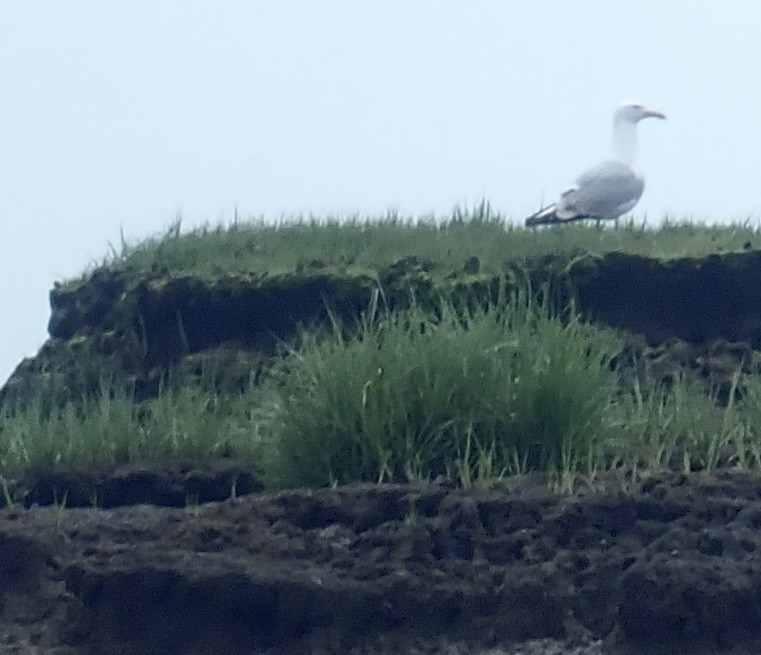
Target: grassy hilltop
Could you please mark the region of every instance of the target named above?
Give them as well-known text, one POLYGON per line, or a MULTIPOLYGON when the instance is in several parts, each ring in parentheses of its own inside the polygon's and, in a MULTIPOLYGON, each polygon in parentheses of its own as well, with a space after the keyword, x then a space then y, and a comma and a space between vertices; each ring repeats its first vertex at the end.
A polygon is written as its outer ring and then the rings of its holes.
MULTIPOLYGON (((360 480, 381 482, 450 477, 463 487, 519 472, 544 471, 561 480, 613 470, 684 470, 758 466, 761 461, 761 385, 756 362, 761 314, 754 283, 761 272, 761 234, 749 224, 718 227, 668 223, 656 230, 630 223, 617 229, 576 226, 534 231, 508 227, 484 207, 443 222, 399 219, 303 222, 277 225, 246 223, 182 232, 178 223, 163 235, 126 244, 78 278, 58 284, 51 294, 51 338, 35 358, 22 363, 0 394, 0 471, 4 481, 68 470, 105 470, 128 463, 237 461, 269 486, 323 486, 360 480)), ((6 496, 25 492, 21 482, 6 496)))

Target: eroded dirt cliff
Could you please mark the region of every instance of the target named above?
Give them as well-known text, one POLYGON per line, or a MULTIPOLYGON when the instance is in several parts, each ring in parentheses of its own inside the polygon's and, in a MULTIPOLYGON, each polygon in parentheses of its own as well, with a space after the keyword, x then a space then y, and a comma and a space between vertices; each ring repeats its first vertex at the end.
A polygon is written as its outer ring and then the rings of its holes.
POLYGON ((156 394, 160 380, 173 369, 183 375, 195 375, 204 367, 225 370, 226 384, 244 383, 274 352, 278 343, 293 338, 298 328, 324 324, 330 312, 342 320, 356 320, 377 301, 392 311, 414 302, 432 305, 443 297, 471 303, 495 299, 514 290, 551 288, 550 295, 561 304, 573 296, 580 311, 593 320, 628 332, 639 357, 656 360, 665 372, 671 365, 727 375, 739 366, 751 369, 754 350, 761 348, 761 250, 704 257, 662 260, 615 252, 600 256, 583 255, 573 258, 548 256, 533 262, 506 262, 503 275, 481 275, 477 256, 467 259, 460 270, 441 271, 435 263, 407 257, 380 271, 334 270, 318 261, 296 272, 277 275, 258 273, 203 277, 162 272, 136 279, 123 270, 99 269, 78 285, 57 286, 51 293, 50 337, 37 355, 22 362, 0 392, 0 404, 25 397, 35 388, 86 390, 95 388, 104 374, 124 378, 135 384, 139 398, 156 394))
MULTIPOLYGON (((39 653, 429 653, 591 652, 758 652, 761 637, 760 478, 736 472, 655 477, 628 483, 613 477, 573 495, 549 492, 545 480, 519 478, 482 491, 463 491, 445 485, 366 487, 264 494, 255 474, 234 462, 210 462, 207 468, 169 462, 101 471, 68 471, 24 480, 26 507, 5 507, 0 515, 0 652, 39 653)), ((697 259, 655 260, 618 253, 506 265, 502 276, 482 275, 476 256, 455 271, 438 271, 433 263, 408 257, 379 272, 331 270, 319 261, 285 275, 172 276, 161 272, 135 281, 124 271, 98 270, 81 284, 52 290, 50 338, 37 356, 22 363, 0 393, 0 403, 13 402, 38 389, 86 391, 108 373, 135 384, 139 396, 151 397, 166 374, 193 377, 212 364, 225 373, 219 384, 242 384, 268 363, 279 341, 293 338, 299 326, 324 325, 330 312, 350 321, 379 301, 393 311, 411 301, 435 303, 441 295, 475 303, 527 284, 538 290, 550 282, 550 296, 560 303, 573 297, 582 313, 594 321, 626 331, 631 359, 666 377, 686 372, 726 385, 735 373, 758 374, 757 350, 761 347, 761 252, 751 251, 697 259)))

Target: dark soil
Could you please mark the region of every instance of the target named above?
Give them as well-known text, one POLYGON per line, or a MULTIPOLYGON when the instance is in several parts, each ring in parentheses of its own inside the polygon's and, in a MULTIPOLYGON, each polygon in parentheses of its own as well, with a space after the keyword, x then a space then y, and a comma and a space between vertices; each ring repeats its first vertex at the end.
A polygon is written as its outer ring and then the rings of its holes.
POLYGON ((178 509, 143 505, 109 510, 53 508, 5 509, 0 515, 0 653, 112 654, 439 653, 579 652, 692 653, 761 649, 761 478, 743 472, 654 476, 627 489, 620 478, 577 490, 573 495, 554 493, 537 478, 517 478, 485 490, 462 491, 444 485, 364 486, 258 495, 178 509))
POLYGON ((24 506, 65 504, 66 508, 79 507, 95 507, 103 509, 140 504, 149 504, 168 507, 182 507, 217 501, 262 491, 264 487, 250 464, 227 459, 192 464, 180 461, 160 461, 125 464, 101 469, 20 470, 14 474, 6 471, 3 475, 8 497, 0 497, 0 508, 10 499, 14 504, 24 506))

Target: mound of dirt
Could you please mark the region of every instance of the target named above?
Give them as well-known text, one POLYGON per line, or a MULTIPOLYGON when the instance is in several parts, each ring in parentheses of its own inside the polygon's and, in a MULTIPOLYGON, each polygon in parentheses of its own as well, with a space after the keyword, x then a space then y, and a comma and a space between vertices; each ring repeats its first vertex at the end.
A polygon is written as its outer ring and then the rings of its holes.
POLYGON ((550 492, 538 478, 517 478, 485 490, 457 490, 445 485, 366 486, 260 495, 181 509, 138 506, 113 510, 45 508, 6 510, 0 515, 0 627, 2 652, 145 654, 364 653, 520 653, 515 644, 537 639, 533 647, 568 652, 690 653, 761 647, 761 482, 757 476, 726 472, 649 478, 627 492, 616 479, 568 496, 550 492))
MULTIPOLYGON (((761 477, 733 472, 654 477, 630 487, 613 478, 572 495, 554 494, 536 478, 516 478, 487 490, 463 491, 444 485, 367 487, 265 494, 254 472, 235 462, 211 462, 203 469, 170 462, 101 471, 21 472, 4 480, 4 492, 25 504, 0 511, 0 652, 60 655, 346 653, 517 654, 761 652, 761 477)), ((380 271, 358 272, 313 262, 290 274, 218 275, 212 279, 157 271, 137 280, 124 271, 100 269, 78 286, 56 287, 51 294, 50 338, 37 355, 22 362, 0 392, 0 406, 38 394, 51 404, 96 388, 105 374, 135 387, 138 399, 153 396, 168 373, 181 382, 212 373, 215 386, 235 388, 253 379, 275 353, 278 340, 292 338, 300 326, 327 325, 330 313, 354 321, 381 299, 392 310, 408 306, 412 291, 418 304, 435 303, 443 296, 471 303, 493 300, 508 290, 550 284, 552 299, 564 303, 572 297, 585 317, 630 334, 622 360, 637 375, 641 367, 666 380, 685 373, 704 380, 726 398, 737 374, 758 375, 761 340, 761 252, 751 251, 696 259, 655 260, 622 253, 506 264, 503 275, 485 275, 476 256, 456 271, 438 271, 435 264, 408 257, 380 271)))

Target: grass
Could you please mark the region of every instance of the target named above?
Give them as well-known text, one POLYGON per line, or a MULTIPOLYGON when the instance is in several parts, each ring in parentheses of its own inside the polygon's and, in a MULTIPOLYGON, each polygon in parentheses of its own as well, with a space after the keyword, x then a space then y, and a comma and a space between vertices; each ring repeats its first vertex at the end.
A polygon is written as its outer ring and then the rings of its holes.
MULTIPOLYGON (((613 442, 622 464, 628 468, 655 471, 673 470, 685 472, 696 470, 712 470, 722 467, 747 466, 751 463, 747 455, 761 444, 761 431, 755 421, 753 404, 747 400, 738 404, 734 399, 734 388, 730 395, 731 401, 723 408, 693 380, 681 377, 671 387, 654 386, 645 390, 638 384, 624 396, 619 406, 621 421, 619 438, 613 442)), ((758 392, 759 383, 753 380, 747 391, 753 394, 758 392)))
POLYGON ((51 410, 40 396, 17 411, 7 407, 0 419, 0 466, 3 470, 23 468, 42 471, 63 468, 85 469, 106 467, 120 463, 178 458, 196 462, 229 455, 249 459, 254 457, 257 424, 247 398, 242 394, 214 394, 197 385, 163 389, 157 398, 137 404, 122 386, 104 382, 99 393, 91 398, 71 400, 62 406, 51 410))
POLYGON ((200 462, 226 456, 246 459, 260 470, 271 487, 338 485, 358 480, 380 482, 447 477, 466 487, 522 471, 591 475, 613 469, 645 471, 712 469, 729 466, 756 468, 761 462, 761 382, 744 380, 743 398, 722 408, 692 383, 678 379, 669 390, 645 379, 626 389, 614 364, 622 346, 612 334, 580 322, 572 312, 557 317, 532 297, 518 295, 499 305, 480 309, 466 316, 448 304, 437 317, 416 309, 392 314, 374 310, 356 326, 334 324, 328 332, 304 332, 260 382, 240 391, 215 391, 211 385, 166 385, 155 399, 137 403, 129 393, 106 380, 96 397, 72 401, 51 412, 42 397, 15 411, 7 407, 0 417, 0 475, 15 469, 97 468, 120 463, 178 458, 200 462))
MULTIPOLYGON (((733 466, 754 468, 761 466, 761 381, 737 378, 743 397, 722 408, 693 383, 680 378, 668 390, 645 378, 626 388, 614 363, 621 346, 611 334, 581 323, 572 311, 558 317, 534 298, 520 295, 464 316, 449 304, 435 317, 417 308, 392 314, 372 308, 358 325, 335 325, 328 332, 304 331, 268 372, 244 389, 224 389, 200 383, 166 384, 157 397, 140 403, 123 387, 105 378, 98 393, 57 406, 50 388, 0 412, 0 480, 8 470, 96 467, 174 457, 198 461, 227 456, 243 458, 259 466, 271 486, 343 484, 357 479, 379 482, 448 476, 464 486, 523 471, 594 474, 605 470, 691 470, 733 466)), ((749 224, 717 227, 667 222, 657 229, 631 223, 615 228, 598 229, 577 225, 532 231, 509 226, 484 205, 444 221, 407 219, 302 221, 273 225, 253 222, 182 232, 179 221, 162 235, 133 244, 123 241, 103 263, 137 279, 190 273, 213 276, 241 272, 280 273, 311 265, 376 270, 410 254, 439 264, 437 274, 446 275, 476 254, 484 272, 499 272, 505 261, 538 258, 547 254, 620 251, 665 258, 745 250, 761 245, 760 229, 749 224)))
MULTIPOLYGON (((262 221, 236 222, 227 226, 203 227, 184 232, 179 220, 161 234, 133 243, 124 238, 99 265, 126 271, 136 279, 154 275, 193 274, 208 276, 255 272, 274 274, 293 271, 311 264, 360 270, 378 270, 407 255, 435 262, 444 274, 460 269, 469 257, 477 256, 485 273, 501 272, 505 260, 529 260, 549 254, 600 253, 619 251, 661 258, 672 258, 734 251, 761 246, 759 227, 750 223, 719 226, 667 221, 657 228, 631 221, 615 228, 598 229, 582 225, 571 225, 556 229, 526 230, 511 223, 483 204, 470 211, 458 211, 447 219, 414 219, 391 215, 379 219, 303 219, 275 224, 262 221)), ((86 275, 66 283, 75 287, 86 279, 86 275)))
POLYGON ((419 311, 383 316, 378 321, 364 321, 357 332, 346 336, 339 325, 327 340, 306 333, 298 350, 293 350, 278 385, 273 422, 274 461, 270 465, 278 484, 340 485, 355 480, 382 482, 448 476, 467 484, 475 479, 528 470, 583 468, 595 455, 597 441, 608 437, 607 411, 615 392, 615 375, 609 365, 615 350, 603 340, 589 338, 588 330, 574 318, 562 323, 528 298, 515 298, 508 305, 481 310, 464 320, 452 307, 447 307, 437 320, 419 311))

